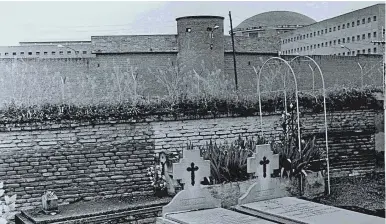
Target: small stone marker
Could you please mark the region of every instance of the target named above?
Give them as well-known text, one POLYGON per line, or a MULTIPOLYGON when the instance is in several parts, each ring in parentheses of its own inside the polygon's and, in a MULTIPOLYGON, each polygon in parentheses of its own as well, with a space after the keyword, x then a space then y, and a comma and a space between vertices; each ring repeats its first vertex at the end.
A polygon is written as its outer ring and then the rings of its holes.
POLYGON ((44 213, 49 214, 56 214, 58 211, 58 199, 54 192, 48 191, 42 196, 42 208, 44 213))
POLYGON ((201 181, 206 177, 210 176, 210 161, 205 161, 200 155, 200 150, 191 150, 185 149, 183 152, 183 157, 179 163, 173 163, 173 179, 178 180, 176 179, 181 179, 181 183, 183 183, 185 189, 192 187, 196 187, 200 185, 201 181))
POLYGON ((256 183, 252 184, 246 193, 239 200, 239 204, 243 204, 248 203, 281 197, 288 196, 288 194, 284 188, 284 184, 280 178, 272 178, 272 174, 275 169, 279 169, 279 155, 272 152, 270 144, 266 144, 262 145, 256 145, 256 151, 253 156, 247 159, 247 173, 254 173, 254 176, 258 176, 256 183))

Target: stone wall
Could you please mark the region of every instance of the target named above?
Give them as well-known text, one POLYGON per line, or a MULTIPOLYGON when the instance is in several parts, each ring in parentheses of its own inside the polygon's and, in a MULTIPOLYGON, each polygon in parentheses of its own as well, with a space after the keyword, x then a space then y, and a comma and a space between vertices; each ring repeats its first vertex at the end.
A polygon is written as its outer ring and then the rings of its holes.
MULTIPOLYGON (((0 108, 6 103, 12 103, 28 105, 39 105, 47 103, 91 104, 119 102, 129 99, 133 96, 134 82, 133 75, 137 80, 137 94, 148 97, 168 94, 167 87, 157 78, 161 78, 172 86, 176 83, 180 83, 186 89, 192 84, 192 92, 196 93, 194 78, 190 77, 187 72, 176 76, 177 52, 138 52, 136 53, 97 54, 96 58, 67 59, 0 59, 0 108), (164 71, 164 75, 160 74, 159 70, 164 71)), ((353 57, 331 56, 313 56, 322 69, 325 80, 326 88, 332 88, 337 86, 356 87, 360 86, 362 82, 362 75, 359 63, 363 68, 363 84, 379 86, 382 82, 381 63, 381 55, 361 55, 353 57)), ((253 53, 237 53, 236 57, 237 65, 239 90, 246 94, 256 94, 257 86, 257 76, 252 67, 259 69, 266 60, 277 55, 273 54, 253 53)), ((309 65, 315 70, 315 88, 321 88, 320 77, 314 65, 303 61, 294 65, 294 69, 297 75, 299 84, 299 90, 307 90, 312 89, 312 72, 309 65)), ((234 85, 233 57, 231 52, 224 52, 224 77, 220 78, 226 80, 222 82, 234 85)), ((279 71, 272 64, 263 75, 270 77, 279 71)), ((262 86, 275 89, 274 86, 262 80, 262 86)), ((196 72, 205 77, 209 75, 201 68, 196 72)), ((291 56, 284 56, 285 60, 291 60, 291 56)), ((285 71, 284 66, 280 71, 285 71)), ((207 65, 211 61, 205 61, 207 65)))
MULTIPOLYGON (((220 142, 235 140, 238 136, 255 138, 261 134, 260 123, 260 117, 227 117, 200 119, 160 120, 150 119, 140 122, 111 121, 91 124, 72 122, 57 124, 56 123, 7 125, 0 127, 0 179, 5 181, 6 194, 18 194, 18 209, 40 205, 41 201, 40 196, 47 190, 54 190, 59 197, 61 203, 94 198, 141 194, 151 194, 150 182, 146 176, 146 169, 154 163, 155 153, 163 149, 174 150, 180 150, 185 147, 187 142, 191 142, 196 146, 205 144, 211 139, 220 142)), ((372 171, 375 166, 375 145, 374 140, 375 126, 374 122, 375 110, 359 110, 357 111, 340 111, 328 113, 330 165, 335 176, 350 174, 354 170, 360 173, 372 171)), ((317 134, 317 146, 324 148, 324 135, 323 122, 324 116, 305 113, 301 117, 305 134, 317 134)), ((265 115, 263 119, 264 136, 269 139, 277 138, 281 130, 280 123, 281 115, 265 115)))

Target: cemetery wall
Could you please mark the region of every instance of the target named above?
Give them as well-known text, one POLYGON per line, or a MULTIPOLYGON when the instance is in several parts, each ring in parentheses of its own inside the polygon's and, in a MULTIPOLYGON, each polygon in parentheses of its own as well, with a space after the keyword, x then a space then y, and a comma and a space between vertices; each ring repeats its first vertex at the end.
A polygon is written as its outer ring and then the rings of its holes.
MULTIPOLYGON (((14 124, 0 126, 0 179, 5 181, 6 194, 19 194, 17 202, 19 208, 33 207, 41 205, 41 195, 47 190, 55 191, 60 199, 60 203, 69 203, 77 200, 140 194, 151 194, 151 188, 146 169, 154 163, 155 152, 159 152, 163 149, 174 150, 181 150, 189 140, 196 146, 205 144, 211 139, 219 142, 236 140, 239 136, 256 138, 260 133, 260 119, 257 115, 253 117, 228 117, 201 119, 194 119, 182 118, 178 120, 156 120, 157 118, 134 122, 116 121, 93 123, 84 122, 52 123, 14 124)), ((374 117, 376 112, 372 110, 358 110, 356 111, 340 111, 328 113, 329 141, 331 165, 337 175, 346 175, 353 170, 367 172, 374 168, 373 157, 375 150, 374 136, 375 130, 374 117)), ((305 127, 304 132, 318 134, 317 146, 324 147, 323 138, 323 115, 318 115, 304 113, 301 119, 305 127)), ((268 138, 277 138, 281 131, 280 121, 282 116, 276 114, 263 116, 263 123, 264 136, 268 138)))

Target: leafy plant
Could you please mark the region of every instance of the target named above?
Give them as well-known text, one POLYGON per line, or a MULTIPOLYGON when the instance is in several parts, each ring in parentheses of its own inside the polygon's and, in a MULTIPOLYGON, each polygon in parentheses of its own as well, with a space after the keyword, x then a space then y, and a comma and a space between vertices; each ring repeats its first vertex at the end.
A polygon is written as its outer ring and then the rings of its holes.
POLYGON ((4 187, 4 183, 2 182, 0 182, 0 198, 4 196, 4 201, 1 201, 0 199, 0 224, 7 224, 7 221, 14 218, 15 213, 16 199, 16 194, 10 197, 4 194, 5 192, 4 187))
POLYGON ((257 144, 262 144, 266 141, 259 137, 255 140, 246 138, 245 140, 240 137, 229 145, 226 141, 224 144, 216 144, 211 141, 204 146, 199 147, 202 155, 205 160, 210 160, 211 166, 211 175, 215 183, 222 183, 227 182, 242 181, 250 179, 250 174, 247 173, 247 158, 252 155, 257 144))

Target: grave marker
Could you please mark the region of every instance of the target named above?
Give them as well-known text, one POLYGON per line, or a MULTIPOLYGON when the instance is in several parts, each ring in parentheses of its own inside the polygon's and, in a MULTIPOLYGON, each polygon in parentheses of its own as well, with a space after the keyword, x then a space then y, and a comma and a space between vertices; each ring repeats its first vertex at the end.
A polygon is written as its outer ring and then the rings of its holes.
POLYGON ((237 211, 257 217, 261 217, 272 221, 287 224, 323 224, 327 223, 336 224, 380 224, 385 222, 385 219, 334 207, 320 204, 292 197, 287 197, 288 193, 284 190, 284 186, 280 178, 272 178, 270 174, 274 169, 279 168, 279 158, 270 151, 269 145, 261 145, 256 147, 256 152, 253 157, 247 159, 248 172, 254 172, 258 178, 257 180, 239 200, 238 204, 235 208, 237 211))
POLYGON ((246 224, 273 224, 273 222, 267 221, 256 217, 250 216, 233 211, 221 208, 221 201, 213 197, 207 189, 201 187, 201 180, 205 177, 210 176, 210 162, 202 159, 199 150, 184 150, 182 158, 179 163, 173 163, 173 176, 178 179, 182 180, 186 187, 175 196, 169 204, 163 207, 162 212, 162 217, 157 217, 157 224, 175 224, 179 223, 190 224, 200 224, 204 223, 209 224, 216 224, 220 223, 225 224, 237 224, 241 223, 246 224))

